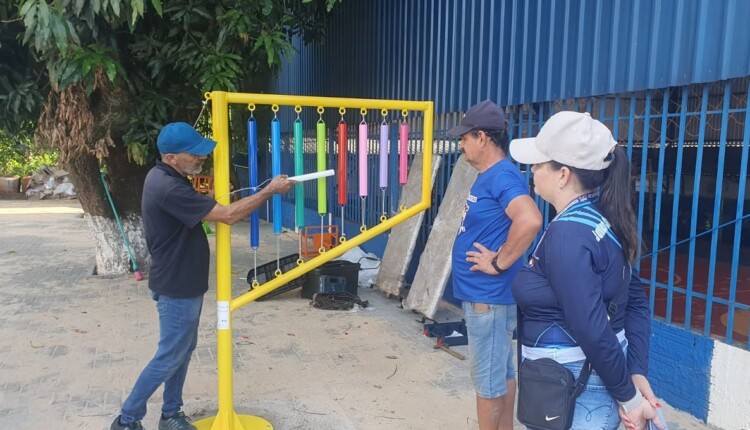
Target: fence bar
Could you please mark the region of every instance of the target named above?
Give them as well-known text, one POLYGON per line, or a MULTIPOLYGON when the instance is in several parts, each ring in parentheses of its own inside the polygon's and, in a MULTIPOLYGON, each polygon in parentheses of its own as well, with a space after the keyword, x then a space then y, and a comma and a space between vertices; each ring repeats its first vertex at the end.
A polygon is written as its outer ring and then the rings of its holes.
MULTIPOLYGON (((676 243, 678 222, 676 222, 679 213, 679 209, 682 185, 682 170, 686 121, 686 115, 688 108, 689 87, 683 87, 681 93, 680 114, 675 173, 673 197, 672 212, 672 224, 670 236, 670 243, 676 243)), ((673 275, 675 272, 675 266, 677 250, 675 247, 670 248, 669 263, 669 271, 671 278, 667 285, 667 301, 666 320, 671 323, 672 319, 674 289, 673 275)))
MULTIPOLYGON (((650 133, 650 119, 652 96, 652 90, 646 92, 645 113, 642 128, 643 137, 642 141, 639 189, 638 197, 639 207, 637 217, 637 237, 642 239, 643 223, 645 208, 645 192, 649 184, 647 173, 648 158, 647 158, 650 133)), ((635 267, 640 268, 640 258, 635 267)), ((653 317, 653 302, 651 302, 651 311, 653 317)), ((638 250, 642 249, 639 245, 638 250)))
MULTIPOLYGON (((724 87, 724 93, 722 107, 720 142, 717 164, 716 182, 714 198, 714 204, 712 222, 712 226, 716 226, 721 224, 722 191, 723 183, 724 162, 726 151, 726 140, 729 115, 728 111, 731 99, 731 83, 725 80, 724 87)), ((711 249, 710 253, 706 309, 704 325, 704 333, 709 336, 711 332, 711 324, 713 296, 715 288, 715 283, 717 252, 718 239, 720 235, 720 230, 716 229, 711 235, 711 249)))
MULTIPOLYGON (((728 309, 727 322, 726 341, 731 344, 733 337, 733 333, 736 302, 736 292, 738 284, 738 272, 742 227, 742 222, 739 221, 735 224, 733 242, 730 281, 730 288, 728 300, 729 304, 728 309)), ((750 137, 750 101, 746 97, 745 104, 744 129, 740 162, 740 171, 738 179, 737 205, 735 215, 735 217, 738 221, 744 214, 744 204, 748 170, 749 143, 750 137)), ((746 347, 750 351, 750 335, 746 347)), ((750 91, 750 81, 749 79, 746 94, 750 91)))
MULTIPOLYGON (((655 298, 656 288, 655 283, 658 272, 658 264, 659 256, 657 251, 660 247, 659 244, 661 217, 662 187, 664 175, 664 162, 666 146, 666 135, 668 123, 667 114, 669 106, 669 101, 670 93, 668 88, 662 92, 662 105, 659 150, 657 176, 657 181, 655 191, 656 199, 654 207, 654 225, 652 239, 651 274, 650 291, 650 298, 652 318, 655 310, 655 298)), ((672 284, 673 275, 671 271, 667 274, 669 278, 667 284, 672 284)), ((647 143, 644 140, 644 149, 647 143)))
POLYGON ((702 87, 701 108, 699 129, 698 144, 695 164, 693 190, 693 195, 691 211, 692 215, 690 229, 690 238, 688 269, 685 317, 685 329, 691 329, 691 318, 693 291, 695 254, 696 245, 695 238, 700 196, 700 190, 703 150, 705 135, 706 122, 709 94, 709 86, 705 83, 702 87))

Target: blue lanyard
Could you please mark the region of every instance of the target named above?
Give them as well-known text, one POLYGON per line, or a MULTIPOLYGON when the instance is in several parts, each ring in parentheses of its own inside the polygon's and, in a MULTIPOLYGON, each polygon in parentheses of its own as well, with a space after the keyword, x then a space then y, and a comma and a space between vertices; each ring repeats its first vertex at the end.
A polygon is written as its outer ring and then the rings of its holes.
POLYGON ((590 201, 595 200, 598 196, 598 192, 593 192, 591 193, 587 193, 579 196, 570 202, 563 210, 558 213, 548 225, 537 244, 532 254, 532 259, 536 258, 536 253, 544 238, 548 230, 550 225, 556 221, 564 214, 571 209, 580 205, 586 203, 590 204, 590 201))

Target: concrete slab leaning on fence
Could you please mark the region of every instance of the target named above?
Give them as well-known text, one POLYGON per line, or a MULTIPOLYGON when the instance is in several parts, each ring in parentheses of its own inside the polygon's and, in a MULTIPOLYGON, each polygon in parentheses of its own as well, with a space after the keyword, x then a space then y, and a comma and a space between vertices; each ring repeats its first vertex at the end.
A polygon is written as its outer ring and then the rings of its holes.
POLYGON ((429 318, 433 319, 451 272, 451 252, 456 234, 460 225, 466 203, 466 198, 479 172, 469 165, 462 154, 458 160, 453 170, 452 175, 430 233, 405 304, 407 308, 418 311, 429 318))
MULTIPOLYGON (((412 257, 424 216, 424 210, 418 214, 397 225, 391 230, 381 263, 376 283, 377 288, 387 294, 395 296, 399 295, 400 290, 404 283, 406 272, 412 257)), ((418 203, 421 198, 422 176, 411 172, 422 172, 423 153, 416 153, 410 169, 410 174, 406 183, 398 207, 405 206, 409 207, 418 203)), ((441 155, 432 154, 432 163, 431 181, 433 188, 440 167, 441 155)))

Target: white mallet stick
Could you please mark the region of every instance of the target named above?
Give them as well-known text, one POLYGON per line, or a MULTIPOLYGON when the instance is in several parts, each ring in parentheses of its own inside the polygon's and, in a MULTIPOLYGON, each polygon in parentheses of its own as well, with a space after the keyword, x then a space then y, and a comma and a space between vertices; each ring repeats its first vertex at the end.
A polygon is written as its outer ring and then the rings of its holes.
POLYGON ((288 177, 288 180, 299 182, 303 182, 309 180, 316 179, 324 177, 333 176, 335 172, 332 168, 328 170, 322 171, 306 174, 288 177))

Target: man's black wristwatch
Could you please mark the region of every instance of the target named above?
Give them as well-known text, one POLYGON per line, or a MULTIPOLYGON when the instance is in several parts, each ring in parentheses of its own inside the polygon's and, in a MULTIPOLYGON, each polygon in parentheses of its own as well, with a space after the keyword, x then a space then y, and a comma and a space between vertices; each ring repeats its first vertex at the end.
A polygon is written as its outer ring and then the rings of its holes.
POLYGON ((491 264, 494 269, 496 270, 498 275, 504 273, 506 270, 499 267, 497 260, 499 256, 499 254, 498 254, 491 260, 491 264))

